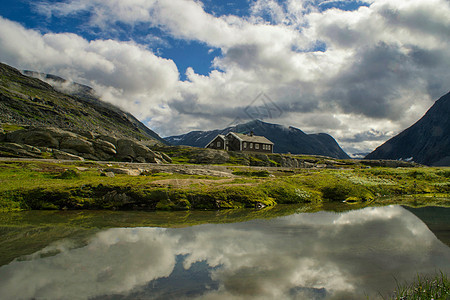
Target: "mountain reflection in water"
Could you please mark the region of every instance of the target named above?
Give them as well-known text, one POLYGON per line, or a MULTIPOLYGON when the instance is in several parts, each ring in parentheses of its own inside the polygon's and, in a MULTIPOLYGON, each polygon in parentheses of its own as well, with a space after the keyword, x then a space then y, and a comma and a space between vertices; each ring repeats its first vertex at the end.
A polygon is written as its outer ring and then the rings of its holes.
POLYGON ((396 281, 413 280, 418 273, 433 273, 439 270, 450 272, 450 248, 438 240, 423 222, 409 211, 399 206, 365 208, 365 209, 343 213, 324 212, 294 215, 268 220, 256 220, 242 223, 201 225, 185 228, 115 228, 102 231, 92 236, 88 244, 81 247, 73 247, 74 243, 66 239, 53 244, 21 261, 16 260, 0 268, 0 295, 5 299, 176 299, 363 299, 368 296, 372 299, 388 295, 396 286, 396 281))

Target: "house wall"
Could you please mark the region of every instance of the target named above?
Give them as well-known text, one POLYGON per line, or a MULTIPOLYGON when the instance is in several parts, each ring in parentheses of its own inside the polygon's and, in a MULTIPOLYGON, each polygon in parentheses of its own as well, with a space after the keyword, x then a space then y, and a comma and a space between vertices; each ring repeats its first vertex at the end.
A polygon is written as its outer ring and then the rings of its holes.
POLYGON ((231 151, 240 151, 240 140, 235 137, 234 135, 230 134, 226 136, 226 137, 228 141, 228 150, 231 151))
POLYGON ((258 143, 248 142, 243 142, 243 146, 242 151, 245 152, 249 152, 268 153, 273 153, 273 145, 269 144, 258 143))
POLYGON ((219 136, 217 136, 207 147, 207 148, 214 149, 222 150, 225 149, 225 143, 224 139, 219 136), (220 147, 219 145, 218 143, 220 143, 220 147))

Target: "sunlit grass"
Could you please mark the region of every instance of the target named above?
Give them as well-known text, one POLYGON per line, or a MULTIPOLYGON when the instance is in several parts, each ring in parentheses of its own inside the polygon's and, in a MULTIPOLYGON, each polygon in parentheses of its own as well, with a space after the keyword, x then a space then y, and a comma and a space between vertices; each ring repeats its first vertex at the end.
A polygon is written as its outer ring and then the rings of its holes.
POLYGON ((442 272, 434 277, 426 276, 418 276, 414 283, 408 284, 398 284, 397 290, 395 291, 393 296, 389 299, 402 300, 423 300, 427 299, 442 300, 446 300, 450 299, 450 282, 448 279, 447 275, 442 272))

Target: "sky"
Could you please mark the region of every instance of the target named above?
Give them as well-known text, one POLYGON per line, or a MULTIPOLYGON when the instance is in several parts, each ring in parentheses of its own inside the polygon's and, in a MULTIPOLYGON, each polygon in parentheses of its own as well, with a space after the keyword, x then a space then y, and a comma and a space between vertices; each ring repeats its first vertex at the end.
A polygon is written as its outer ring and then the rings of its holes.
POLYGON ((271 123, 297 127, 307 133, 325 132, 333 136, 347 153, 369 152, 420 119, 438 98, 450 91, 450 0, 284 0, 61 0, 2 0, 0 4, 0 61, 17 68, 49 73, 93 87, 102 99, 130 112, 161 136, 179 135, 194 130, 218 129, 256 119, 271 123))

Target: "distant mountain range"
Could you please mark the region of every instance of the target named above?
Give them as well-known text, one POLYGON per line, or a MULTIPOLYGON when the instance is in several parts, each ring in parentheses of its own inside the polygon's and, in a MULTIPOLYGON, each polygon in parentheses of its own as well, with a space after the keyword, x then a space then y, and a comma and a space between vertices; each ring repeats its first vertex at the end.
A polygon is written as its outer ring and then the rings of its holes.
POLYGON ((56 76, 29 71, 24 71, 23 74, 18 70, 5 64, 0 63, 0 122, 26 125, 43 126, 52 126, 76 132, 90 131, 94 133, 115 136, 119 138, 130 138, 138 140, 145 140, 147 144, 164 144, 165 142, 160 136, 148 128, 133 116, 117 107, 102 101, 96 96, 92 88, 82 85, 66 81, 65 79, 56 76), (43 79, 52 83, 51 85, 39 79, 43 79))
POLYGON ((450 166, 450 93, 448 93, 435 102, 435 103, 420 120, 410 127, 388 141, 366 156, 367 159, 392 159, 396 160, 401 159, 413 160, 415 162, 422 164, 436 166, 450 166))
POLYGON ((166 137, 165 140, 172 145, 183 145, 197 147, 205 147, 213 138, 219 134, 226 134, 231 131, 239 133, 250 133, 252 130, 255 135, 264 136, 274 143, 274 153, 281 153, 303 154, 316 155, 321 155, 335 158, 348 159, 349 157, 340 147, 333 137, 325 133, 313 134, 307 134, 299 129, 292 127, 285 127, 281 125, 267 123, 259 120, 255 120, 247 123, 216 130, 208 131, 193 131, 182 135, 166 137))

